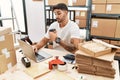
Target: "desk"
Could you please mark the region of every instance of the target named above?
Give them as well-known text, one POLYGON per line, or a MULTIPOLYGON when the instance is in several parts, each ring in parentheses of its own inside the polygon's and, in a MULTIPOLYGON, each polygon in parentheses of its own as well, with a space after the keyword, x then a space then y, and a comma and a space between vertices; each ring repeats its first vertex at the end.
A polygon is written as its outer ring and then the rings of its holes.
MULTIPOLYGON (((0 80, 44 80, 44 78, 52 75, 53 73, 54 75, 55 70, 53 70, 50 72, 42 76, 35 79, 34 79, 29 76, 23 71, 25 68, 21 62, 21 58, 23 55, 19 53, 17 53, 17 64, 11 69, 10 69, 4 73, 5 74, 0 75, 0 80)), ((83 76, 87 78, 84 80, 120 80, 119 71, 118 65, 118 61, 114 61, 115 64, 116 74, 114 79, 105 77, 92 75, 80 73, 79 74, 76 70, 72 69, 73 65, 69 64, 66 64, 69 66, 66 72, 66 74, 67 74, 76 80, 81 80, 77 78, 82 75, 83 76)), ((60 56, 61 59, 62 57, 62 56, 69 53, 69 52, 66 51, 61 48, 57 48, 53 50, 44 48, 42 50, 46 51, 47 52, 48 52, 54 56, 60 56)), ((46 62, 50 60, 49 58, 48 60, 41 62, 40 63, 44 63, 46 64, 47 67, 48 65, 46 62)), ((33 61, 31 61, 32 65, 39 64, 39 63, 36 63, 33 61)))

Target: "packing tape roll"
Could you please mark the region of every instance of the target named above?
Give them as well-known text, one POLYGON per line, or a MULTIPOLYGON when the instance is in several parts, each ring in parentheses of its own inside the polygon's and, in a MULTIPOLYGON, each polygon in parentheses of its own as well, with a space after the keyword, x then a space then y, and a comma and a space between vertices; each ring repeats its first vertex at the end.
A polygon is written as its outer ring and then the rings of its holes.
POLYGON ((67 65, 65 61, 64 64, 58 64, 58 70, 61 71, 66 71, 67 69, 67 65))

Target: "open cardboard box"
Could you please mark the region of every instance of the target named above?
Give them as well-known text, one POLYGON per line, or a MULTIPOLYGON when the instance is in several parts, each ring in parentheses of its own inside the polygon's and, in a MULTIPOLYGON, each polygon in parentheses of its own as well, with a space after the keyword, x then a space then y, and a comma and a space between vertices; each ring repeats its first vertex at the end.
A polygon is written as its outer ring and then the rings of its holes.
POLYGON ((111 48, 104 45, 100 43, 98 43, 94 41, 87 41, 89 42, 80 43, 79 45, 79 49, 93 56, 93 57, 97 57, 108 53, 111 53, 111 48))

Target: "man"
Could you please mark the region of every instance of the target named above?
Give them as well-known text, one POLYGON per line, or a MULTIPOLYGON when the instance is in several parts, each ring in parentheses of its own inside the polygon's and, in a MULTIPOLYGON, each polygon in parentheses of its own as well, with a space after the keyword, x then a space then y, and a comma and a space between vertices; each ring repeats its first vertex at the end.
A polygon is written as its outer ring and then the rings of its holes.
POLYGON ((54 6, 53 7, 53 11, 56 17, 56 19, 57 21, 52 23, 47 31, 47 32, 42 40, 35 45, 33 47, 34 50, 36 51, 41 48, 47 44, 49 40, 52 41, 53 41, 53 45, 55 46, 59 46, 57 45, 61 46, 68 51, 73 53, 77 50, 78 46, 79 41, 80 43, 79 29, 78 25, 72 21, 68 19, 68 10, 67 6, 63 3, 60 3, 54 6), (51 31, 51 29, 54 29, 54 31, 51 31))

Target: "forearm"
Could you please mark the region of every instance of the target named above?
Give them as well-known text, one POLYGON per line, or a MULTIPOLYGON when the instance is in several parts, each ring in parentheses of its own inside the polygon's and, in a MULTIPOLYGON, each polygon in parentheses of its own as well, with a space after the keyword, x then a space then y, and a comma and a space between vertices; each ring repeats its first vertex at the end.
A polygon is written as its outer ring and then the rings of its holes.
POLYGON ((65 44, 66 43, 61 40, 60 45, 61 46, 68 51, 72 53, 75 53, 76 50, 78 50, 77 47, 73 46, 69 46, 65 44))
POLYGON ((44 38, 42 40, 35 45, 36 46, 38 50, 46 45, 49 40, 50 39, 44 38))

